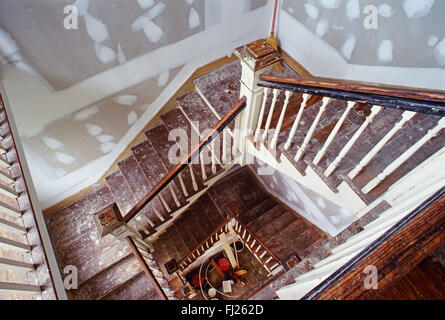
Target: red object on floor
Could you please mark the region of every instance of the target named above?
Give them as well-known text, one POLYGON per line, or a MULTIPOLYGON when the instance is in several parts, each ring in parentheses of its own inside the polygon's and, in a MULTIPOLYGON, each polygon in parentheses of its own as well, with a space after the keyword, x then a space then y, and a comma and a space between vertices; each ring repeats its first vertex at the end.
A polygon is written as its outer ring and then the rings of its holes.
POLYGON ((223 271, 225 271, 229 269, 230 264, 228 259, 226 258, 222 258, 218 260, 218 267, 223 271))
POLYGON ((192 284, 194 288, 196 288, 203 284, 204 282, 204 278, 205 277, 201 276, 201 283, 199 282, 200 278, 199 280, 199 274, 196 274, 192 276, 191 281, 192 284))

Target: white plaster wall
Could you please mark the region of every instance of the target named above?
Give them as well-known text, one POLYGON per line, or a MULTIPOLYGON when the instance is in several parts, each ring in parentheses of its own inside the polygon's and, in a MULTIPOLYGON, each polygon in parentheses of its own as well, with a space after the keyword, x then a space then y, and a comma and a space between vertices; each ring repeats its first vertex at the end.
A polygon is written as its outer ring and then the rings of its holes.
MULTIPOLYGON (((24 147, 31 172, 42 207, 46 208, 95 183, 119 155, 193 72, 198 68, 230 53, 235 47, 266 36, 268 32, 268 26, 261 22, 270 20, 272 1, 268 1, 266 6, 257 8, 249 1, 225 0, 218 3, 221 8, 221 19, 214 23, 209 23, 214 14, 210 11, 203 13, 205 26, 204 30, 173 43, 160 47, 79 82, 61 91, 56 91, 49 86, 46 81, 35 72, 20 69, 18 64, 10 63, 4 66, 3 75, 3 83, 21 136, 25 138, 38 137, 48 126, 113 95, 154 77, 158 77, 164 73, 175 68, 180 68, 175 77, 168 82, 155 100, 148 104, 146 109, 126 131, 104 155, 89 159, 88 164, 73 171, 66 170, 62 171, 52 165, 46 158, 46 154, 42 154, 24 143, 24 147)), ((206 10, 210 10, 213 0, 205 0, 206 10)), ((68 132, 69 134, 77 136, 78 132, 68 132)), ((57 150, 57 142, 51 144, 57 150)), ((70 162, 72 158, 61 159, 70 162)), ((174 5, 175 1, 167 4, 174 5)), ((19 48, 21 43, 15 44, 19 48)))
POLYGON ((265 187, 278 198, 309 221, 328 234, 335 236, 349 226, 357 217, 345 209, 340 207, 317 193, 307 188, 281 172, 272 168, 264 162, 255 157, 255 162, 252 166, 265 187))
POLYGON ((277 36, 283 49, 315 76, 407 86, 432 89, 445 90, 445 44, 443 18, 444 2, 431 0, 371 1, 345 0, 327 1, 309 0, 305 1, 293 0, 284 0, 278 17, 277 36), (366 30, 362 24, 366 16, 364 9, 369 3, 379 8, 378 19, 378 30, 366 30), (354 3, 357 7, 353 11, 354 3))

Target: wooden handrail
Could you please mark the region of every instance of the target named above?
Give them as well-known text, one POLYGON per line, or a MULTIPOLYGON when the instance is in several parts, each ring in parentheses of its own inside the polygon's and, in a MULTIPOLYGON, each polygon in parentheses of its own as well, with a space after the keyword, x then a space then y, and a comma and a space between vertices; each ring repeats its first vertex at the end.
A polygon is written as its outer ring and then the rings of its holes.
POLYGON ((363 271, 367 265, 374 265, 378 269, 379 290, 393 279, 400 278, 445 240, 444 230, 445 226, 445 187, 443 187, 409 213, 392 227, 346 263, 321 283, 304 296, 301 300, 324 299, 357 299, 366 295, 367 291, 363 285, 366 275, 363 271), (397 266, 397 274, 394 275, 395 266, 397 266))
POLYGON ((362 84, 342 81, 314 80, 295 79, 295 78, 269 76, 261 76, 260 79, 264 81, 257 84, 260 86, 311 94, 316 95, 329 97, 342 100, 355 101, 362 103, 368 103, 385 107, 393 108, 441 116, 445 116, 445 92, 437 91, 417 90, 409 88, 401 88, 386 86, 382 86, 375 84, 362 84))
POLYGON ((125 215, 124 220, 126 223, 132 219, 140 210, 163 190, 181 171, 185 169, 192 160, 198 156, 202 149, 206 147, 220 132, 224 130, 235 117, 243 110, 246 105, 246 97, 244 96, 236 103, 232 107, 228 113, 222 117, 214 127, 202 138, 198 144, 191 148, 191 150, 172 168, 169 171, 159 183, 145 196, 125 215))

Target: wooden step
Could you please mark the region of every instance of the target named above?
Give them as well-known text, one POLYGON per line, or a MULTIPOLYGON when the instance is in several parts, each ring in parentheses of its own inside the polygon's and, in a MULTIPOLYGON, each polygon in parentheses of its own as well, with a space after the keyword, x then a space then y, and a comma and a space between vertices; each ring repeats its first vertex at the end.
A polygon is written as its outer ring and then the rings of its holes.
POLYGON ((126 180, 121 171, 118 171, 106 177, 106 181, 115 199, 118 206, 121 211, 123 216, 135 206, 137 202, 126 180))
MULTIPOLYGON (((132 151, 136 158, 145 175, 152 183, 154 185, 158 184, 161 180, 167 173, 167 170, 162 161, 157 154, 150 142, 147 140, 143 142, 133 147, 132 146, 132 151)), ((161 194, 169 206, 173 207, 177 204, 172 194, 173 191, 179 203, 180 208, 187 203, 187 202, 179 186, 178 187, 174 181, 168 185, 170 186, 161 191, 161 194)))
POLYGON ((0 193, 12 198, 17 198, 19 194, 13 188, 0 184, 0 193))
POLYGON ((0 201, 0 211, 10 216, 15 217, 20 217, 22 214, 21 210, 18 209, 13 207, 6 203, 0 201))
POLYGON ((98 298, 97 300, 137 300, 142 297, 147 295, 147 293, 154 290, 152 285, 143 271, 142 271, 127 281, 114 288, 104 296, 98 298))
POLYGON ((200 133, 207 129, 213 128, 217 123, 218 119, 208 107, 196 91, 192 91, 176 99, 180 107, 187 118, 194 127, 200 133))
MULTIPOLYGON (((146 177, 142 169, 139 165, 137 159, 133 156, 132 156, 118 163, 118 165, 130 188, 137 202, 138 202, 146 195, 151 191, 153 187, 150 182, 146 177)), ((156 197, 150 202, 152 203, 143 207, 143 212, 156 225, 159 218, 155 212, 151 205, 161 214, 165 221, 171 218, 170 213, 176 207, 170 208, 167 203, 167 206, 170 212, 168 212, 166 207, 163 205, 158 197, 156 197)))
POLYGON ((277 204, 275 200, 271 198, 266 198, 265 200, 261 202, 253 208, 247 211, 241 213, 238 217, 239 220, 245 225, 246 225, 252 221, 259 217, 271 209, 277 204))
POLYGON ((251 232, 255 233, 263 227, 268 224, 279 218, 280 216, 286 212, 286 210, 282 205, 278 204, 271 209, 256 219, 250 222, 247 226, 248 230, 251 232))
POLYGON ((194 236, 193 232, 194 232, 192 227, 189 227, 188 222, 189 224, 190 219, 185 219, 183 215, 177 222, 176 225, 179 230, 180 230, 182 238, 183 238, 186 245, 190 250, 192 250, 197 247, 198 243, 199 244, 194 236))
POLYGON ((169 232, 165 232, 160 235, 158 241, 161 243, 170 259, 168 260, 174 259, 178 262, 180 260, 182 256, 171 237, 171 235, 169 232))
POLYGON ((225 221, 225 217, 221 214, 219 210, 216 206, 211 198, 208 193, 207 193, 200 197, 198 202, 196 202, 196 206, 200 206, 204 213, 209 219, 211 221, 213 228, 217 228, 219 226, 225 221))
MULTIPOLYGON (((176 247, 178 252, 180 253, 180 258, 182 259, 194 248, 189 248, 186 244, 185 240, 182 236, 182 230, 179 229, 176 224, 172 224, 168 229, 167 233, 168 232, 176 247)), ((179 260, 175 261, 179 263, 179 260)))
POLYGON ((0 155, 0 166, 4 168, 10 168, 11 166, 11 165, 4 157, 0 155))
MULTIPOLYGON (((169 152, 172 147, 176 150, 180 149, 176 143, 177 142, 169 141, 169 131, 165 125, 161 124, 145 133, 155 150, 158 155, 161 159, 165 167, 169 170, 174 167, 178 163, 171 163, 173 162, 180 159, 169 159, 169 152)), ((189 166, 181 172, 181 175, 185 185, 187 193, 188 193, 187 197, 190 197, 195 194, 201 190, 205 187, 202 181, 196 176, 196 172, 193 171, 198 189, 194 189, 192 177, 189 166)), ((175 180, 177 185, 181 185, 180 184, 178 176, 175 180)))
POLYGON ((87 281, 79 285, 78 290, 72 290, 71 292, 73 299, 80 300, 92 300, 100 297, 108 293, 112 289, 132 278, 136 274, 140 273, 141 269, 137 261, 131 253, 130 253, 106 268, 87 281))
POLYGON ((263 227, 256 231, 256 235, 262 242, 266 242, 266 238, 272 237, 280 233, 284 229, 290 225, 297 220, 297 218, 294 213, 290 212, 291 211, 286 211, 273 221, 263 226, 263 227))
MULTIPOLYGON (((175 130, 182 130, 186 135, 187 139, 187 143, 182 146, 183 149, 188 151, 191 150, 192 145, 196 145, 200 140, 200 136, 198 132, 191 126, 190 122, 183 112, 179 107, 168 112, 161 116, 162 121, 170 131, 175 130)), ((215 174, 212 173, 211 157, 208 157, 205 166, 205 171, 207 179, 204 179, 201 172, 202 171, 201 164, 199 163, 193 165, 195 171, 197 175, 203 181, 211 178, 221 173, 223 169, 219 163, 219 158, 217 161, 215 174)), ((209 152, 207 147, 203 152, 209 152)), ((196 161, 201 161, 197 159, 196 161)), ((184 155, 186 152, 184 151, 184 155)))

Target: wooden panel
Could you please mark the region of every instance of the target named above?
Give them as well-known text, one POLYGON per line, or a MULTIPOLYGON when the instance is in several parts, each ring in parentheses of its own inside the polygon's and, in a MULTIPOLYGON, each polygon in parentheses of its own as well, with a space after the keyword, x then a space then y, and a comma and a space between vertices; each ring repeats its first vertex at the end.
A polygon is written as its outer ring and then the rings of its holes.
POLYGON ((327 286, 324 290, 320 287, 315 289, 303 298, 308 299, 358 299, 367 293, 363 283, 367 274, 363 273, 364 268, 369 265, 373 265, 377 267, 378 271, 378 286, 383 288, 389 283, 404 276, 441 243, 445 240, 445 187, 438 192, 432 198, 437 200, 431 203, 429 200, 425 202, 421 208, 409 215, 413 218, 405 222, 403 226, 392 233, 387 233, 383 242, 376 248, 353 265, 347 268, 343 268, 337 276, 340 279, 332 283, 326 282, 327 286))

